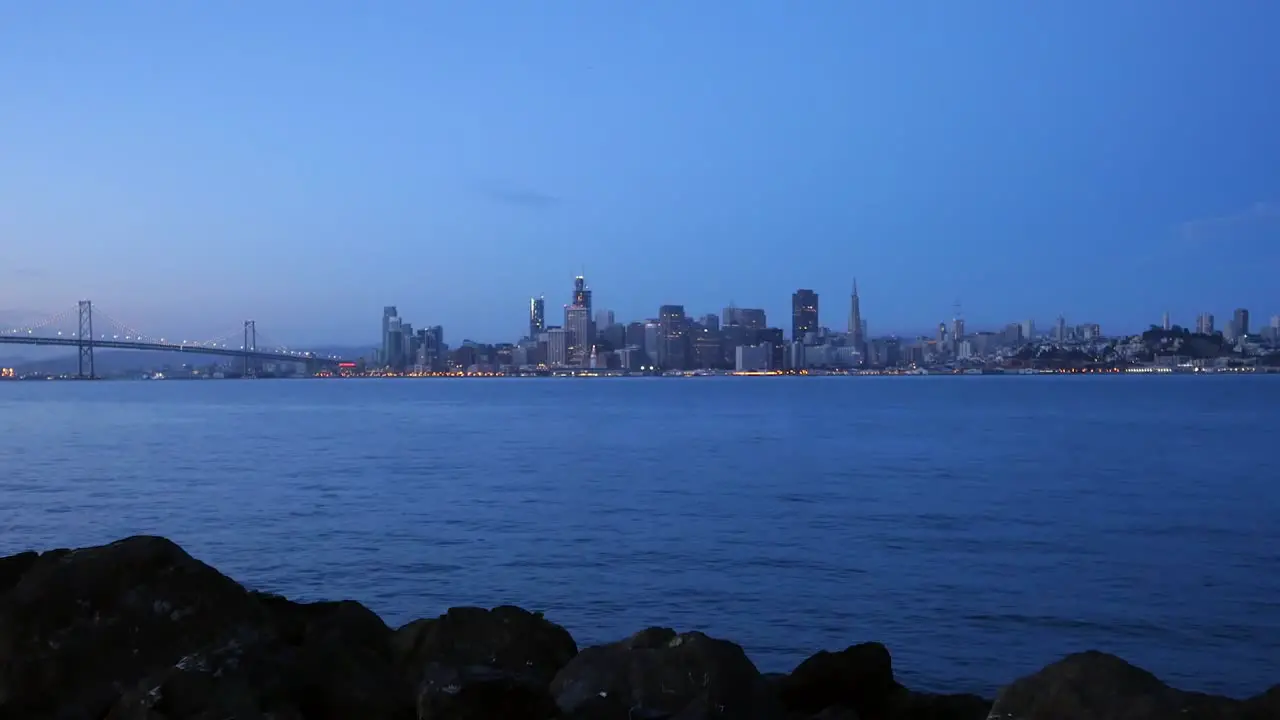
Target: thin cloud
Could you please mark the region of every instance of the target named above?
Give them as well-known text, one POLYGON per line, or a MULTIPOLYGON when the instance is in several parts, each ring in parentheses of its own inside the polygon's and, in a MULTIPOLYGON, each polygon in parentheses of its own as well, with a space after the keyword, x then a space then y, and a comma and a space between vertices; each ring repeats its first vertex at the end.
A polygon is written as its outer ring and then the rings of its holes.
POLYGON ((1184 246, 1189 248, 1264 239, 1280 239, 1280 201, 1269 200, 1256 202, 1244 210, 1226 215, 1192 220, 1181 223, 1177 228, 1178 239, 1184 246))
POLYGON ((561 203, 561 198, 551 193, 534 188, 515 184, 508 182, 494 182, 483 185, 481 189, 484 195, 494 202, 506 205, 531 208, 547 208, 561 203))

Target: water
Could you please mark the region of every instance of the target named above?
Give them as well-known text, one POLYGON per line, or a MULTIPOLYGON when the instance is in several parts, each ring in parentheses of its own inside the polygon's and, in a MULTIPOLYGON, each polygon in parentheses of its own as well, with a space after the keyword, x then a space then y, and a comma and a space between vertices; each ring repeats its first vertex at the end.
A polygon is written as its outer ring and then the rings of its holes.
POLYGON ((999 685, 1072 651, 1094 648, 1115 652, 1182 687, 1241 696, 1280 683, 1280 494, 1274 457, 1280 418, 1280 378, 973 378, 267 381, 0 384, 0 551, 95 544, 138 533, 164 534, 245 584, 302 599, 357 598, 396 624, 462 604, 520 604, 565 625, 582 645, 613 640, 651 624, 701 630, 740 642, 763 671, 785 671, 816 650, 874 638, 889 645, 903 681, 920 689, 993 692, 999 685))

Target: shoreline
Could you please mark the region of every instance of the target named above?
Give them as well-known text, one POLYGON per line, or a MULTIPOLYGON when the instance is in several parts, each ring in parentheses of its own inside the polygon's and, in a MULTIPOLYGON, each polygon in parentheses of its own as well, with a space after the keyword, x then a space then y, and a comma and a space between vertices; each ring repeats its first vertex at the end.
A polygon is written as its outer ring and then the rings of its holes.
POLYGON ((789 372, 692 372, 671 374, 577 371, 553 371, 545 373, 444 373, 425 375, 344 375, 225 377, 196 376, 158 377, 119 376, 88 378, 70 376, 29 376, 0 379, 0 387, 7 383, 132 381, 136 382, 217 380, 224 381, 253 380, 455 380, 493 379, 497 380, 608 379, 654 379, 677 380, 719 378, 862 378, 1019 377, 1230 377, 1280 375, 1280 367, 1250 368, 1194 369, 1135 368, 1096 370, 890 371, 832 371, 795 373, 789 372))
POLYGON ((350 601, 297 603, 275 594, 248 590, 163 537, 135 536, 101 546, 0 556, 0 718, 89 717, 110 720, 285 719, 456 720, 622 720, 636 717, 687 720, 871 720, 948 720, 1092 718, 1273 720, 1280 716, 1280 684, 1252 698, 1228 698, 1178 690, 1116 656, 1094 651, 1071 654, 1021 678, 1011 678, 993 698, 983 698, 962 687, 943 694, 911 691, 895 678, 889 649, 873 641, 820 650, 787 673, 761 674, 739 645, 698 632, 652 627, 607 644, 583 648, 551 618, 513 606, 456 608, 391 629, 364 605, 350 601))

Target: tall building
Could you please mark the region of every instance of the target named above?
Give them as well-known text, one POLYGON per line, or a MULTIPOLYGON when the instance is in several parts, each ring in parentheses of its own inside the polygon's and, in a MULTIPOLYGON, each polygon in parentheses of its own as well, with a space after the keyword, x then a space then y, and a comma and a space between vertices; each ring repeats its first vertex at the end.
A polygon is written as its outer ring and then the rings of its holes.
POLYGON ((1028 319, 1023 321, 1022 326, 1022 336, 1027 341, 1031 341, 1034 336, 1034 320, 1028 319))
POLYGON ((1170 315, 1167 311, 1163 314, 1162 321, 1162 326, 1163 330, 1168 331, 1172 329, 1170 315))
POLYGON ((391 321, 399 315, 396 306, 385 306, 382 318, 381 335, 381 348, 379 360, 381 364, 385 366, 390 365, 391 356, 390 347, 390 338, 389 334, 391 327, 391 321))
POLYGON ((802 342, 807 333, 817 333, 819 329, 819 300, 817 292, 807 289, 800 289, 793 293, 792 302, 792 342, 802 342))
POLYGON ((570 333, 566 328, 558 327, 551 327, 546 330, 547 342, 547 365, 553 367, 564 367, 570 364, 570 333))
POLYGON ((404 370, 406 345, 404 338, 401 319, 394 316, 388 319, 388 328, 385 341, 385 365, 394 370, 404 370))
POLYGON ((702 327, 714 331, 720 331, 720 317, 713 313, 708 313, 702 317, 700 323, 702 327))
POLYGON ((689 367, 689 339, 687 333, 687 321, 683 305, 665 305, 660 308, 659 318, 660 330, 659 353, 659 365, 665 370, 683 370, 689 367))
POLYGON ((1067 338, 1066 321, 1064 316, 1059 315, 1057 319, 1055 334, 1055 340, 1059 342, 1065 342, 1067 338))
POLYGON ((761 309, 749 308, 738 308, 732 305, 722 310, 722 326, 736 325, 761 331, 767 327, 765 310, 761 309))
POLYGON ((855 277, 853 281, 851 298, 850 303, 850 312, 848 326, 848 332, 850 336, 850 341, 854 348, 861 352, 864 347, 865 340, 864 333, 864 324, 861 316, 859 296, 855 277))
POLYGON ((1233 322, 1236 332, 1240 336, 1244 336, 1249 334, 1249 311, 1244 308, 1239 308, 1234 311, 1233 318, 1233 322))
POLYGON ((1280 315, 1273 315, 1270 321, 1270 325, 1273 330, 1280 331, 1280 315))
POLYGON ((1196 333, 1201 334, 1210 335, 1214 333, 1214 316, 1210 313, 1202 313, 1197 317, 1196 333))
POLYGON ((529 338, 536 339, 546 329, 545 322, 545 299, 540 295, 539 297, 530 298, 529 317, 529 338))
POLYGON ((602 309, 595 312, 595 329, 597 333, 615 324, 615 315, 612 310, 602 309))
POLYGON ((594 325, 591 317, 592 305, 591 291, 587 288, 584 277, 580 275, 575 278, 571 304, 565 306, 565 329, 569 334, 570 350, 570 362, 585 367, 594 343, 594 325))

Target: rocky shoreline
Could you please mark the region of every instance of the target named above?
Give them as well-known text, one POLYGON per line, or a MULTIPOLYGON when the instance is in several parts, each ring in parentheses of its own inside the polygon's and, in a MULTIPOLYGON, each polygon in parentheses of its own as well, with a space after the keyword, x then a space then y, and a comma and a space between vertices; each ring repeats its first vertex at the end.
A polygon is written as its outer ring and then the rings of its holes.
POLYGON ((1280 685, 1250 700, 1182 692, 1116 657, 1096 652, 1073 654, 1007 686, 994 697, 915 693, 895 681, 889 651, 878 643, 861 643, 836 652, 820 651, 786 675, 761 675, 738 645, 698 633, 651 627, 609 645, 579 648, 567 631, 540 615, 514 607, 450 609, 446 614, 391 629, 372 611, 355 602, 301 603, 246 589, 163 538, 139 536, 97 547, 0 557, 0 720, 551 720, 947 720, 1184 719, 1280 720, 1280 685))

